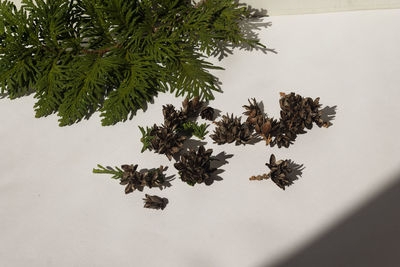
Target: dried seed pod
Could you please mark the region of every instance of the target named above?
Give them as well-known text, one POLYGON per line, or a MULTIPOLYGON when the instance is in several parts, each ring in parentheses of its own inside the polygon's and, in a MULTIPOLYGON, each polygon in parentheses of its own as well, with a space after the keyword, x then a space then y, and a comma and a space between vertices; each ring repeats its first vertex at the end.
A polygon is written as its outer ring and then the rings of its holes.
POLYGON ((266 140, 266 145, 270 144, 272 138, 278 136, 280 132, 280 127, 278 121, 272 118, 265 117, 261 119, 261 117, 258 117, 260 118, 256 121, 254 129, 255 129, 255 132, 266 140))
POLYGON ((235 145, 245 144, 250 143, 252 136, 252 131, 247 123, 241 123, 241 118, 233 117, 233 113, 230 117, 228 114, 222 116, 222 120, 215 122, 217 126, 213 134, 209 136, 219 145, 227 143, 231 143, 236 141, 235 145))
POLYGON ((285 190, 285 187, 291 185, 293 182, 289 179, 288 175, 292 172, 291 168, 289 166, 289 161, 287 160, 281 160, 277 161, 273 153, 270 158, 270 162, 266 164, 270 170, 270 172, 268 175, 274 183, 284 190, 285 190))
POLYGON ((256 134, 260 136, 265 140, 267 145, 271 142, 272 138, 279 134, 280 127, 278 121, 272 118, 270 118, 265 114, 262 111, 259 104, 257 102, 253 97, 252 102, 248 100, 250 105, 242 106, 247 110, 243 114, 248 116, 247 120, 246 122, 255 130, 256 134))
POLYGON ((190 150, 186 153, 181 155, 179 161, 173 165, 177 169, 180 176, 181 180, 192 186, 196 184, 204 183, 208 185, 212 183, 212 173, 217 170, 211 167, 211 161, 214 160, 210 157, 213 151, 212 149, 205 150, 204 146, 200 146, 198 150, 190 150))
POLYGON ((269 163, 265 164, 269 167, 270 171, 269 173, 257 176, 253 176, 249 178, 249 180, 256 181, 266 180, 270 178, 277 185, 285 191, 285 187, 290 185, 293 183, 291 179, 290 180, 289 175, 292 171, 290 167, 289 166, 289 161, 287 160, 281 160, 277 161, 273 153, 270 157, 269 163))
POLYGON ((143 198, 144 202, 144 208, 156 209, 159 210, 159 209, 163 210, 166 206, 168 203, 168 199, 166 198, 162 198, 158 196, 145 194, 145 198, 143 198))
POLYGON ((182 113, 188 118, 193 118, 198 117, 201 110, 204 104, 205 103, 199 100, 201 99, 197 96, 190 100, 187 97, 182 103, 182 113))
POLYGON ((121 167, 124 172, 120 181, 120 185, 125 185, 125 193, 127 194, 132 192, 136 190, 142 191, 143 189, 140 173, 136 171, 138 165, 122 165, 121 167))
POLYGON ((212 121, 214 118, 214 109, 211 107, 206 107, 202 109, 200 113, 201 118, 204 119, 212 121))
POLYGON ((177 111, 173 105, 169 104, 164 106, 163 106, 164 126, 168 128, 177 128, 187 120, 187 118, 183 113, 182 111, 177 111))
POLYGON ((309 97, 306 98, 292 92, 293 93, 287 94, 281 93, 281 97, 279 101, 281 109, 281 120, 285 125, 288 130, 297 134, 305 133, 304 129, 312 129, 313 123, 315 123, 320 127, 326 127, 330 125, 329 122, 322 121, 322 112, 320 109, 319 98, 313 99, 309 97))
POLYGON ((153 150, 157 153, 161 154, 165 154, 171 161, 172 157, 182 149, 184 141, 188 138, 175 132, 176 126, 172 128, 164 127, 160 127, 155 124, 150 133, 153 137, 150 141, 151 145, 149 150, 153 150))
POLYGON ((120 185, 126 185, 125 190, 126 194, 130 193, 136 190, 143 191, 143 188, 146 186, 150 188, 155 187, 161 187, 166 183, 166 178, 164 172, 169 168, 161 166, 157 169, 147 170, 149 171, 141 172, 137 171, 138 165, 122 165, 121 167, 124 172, 120 181, 120 185))
POLYGON ((158 169, 154 169, 146 171, 141 173, 142 175, 142 185, 150 188, 157 187, 162 188, 166 181, 166 178, 164 172, 169 168, 167 167, 160 166, 158 169))
POLYGON ((296 134, 290 131, 284 131, 279 133, 272 139, 271 139, 269 143, 271 147, 274 147, 276 144, 280 149, 283 145, 283 147, 288 148, 295 140, 297 136, 296 134))
POLYGON ((255 98, 253 98, 251 103, 250 99, 248 99, 249 105, 245 105, 242 107, 246 110, 243 114, 247 116, 247 122, 251 124, 255 124, 259 117, 264 117, 264 114, 261 109, 255 98))

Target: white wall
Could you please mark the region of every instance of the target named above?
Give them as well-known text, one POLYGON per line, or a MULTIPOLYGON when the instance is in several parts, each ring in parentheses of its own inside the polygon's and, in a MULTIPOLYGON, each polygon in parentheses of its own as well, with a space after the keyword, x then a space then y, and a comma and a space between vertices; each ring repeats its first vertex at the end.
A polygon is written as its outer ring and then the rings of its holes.
MULTIPOLYGON (((394 8, 400 8, 400 0, 241 0, 241 2, 246 3, 257 8, 263 8, 268 10, 269 15, 283 15, 292 14, 315 13, 342 11, 353 10, 371 9, 394 8)), ((13 0, 19 7, 21 0, 13 0)))
POLYGON ((400 8, 400 0, 245 0, 241 1, 258 8, 263 8, 267 9, 270 15, 283 15, 292 14, 315 13, 342 11, 354 10, 371 9, 394 8, 400 8))

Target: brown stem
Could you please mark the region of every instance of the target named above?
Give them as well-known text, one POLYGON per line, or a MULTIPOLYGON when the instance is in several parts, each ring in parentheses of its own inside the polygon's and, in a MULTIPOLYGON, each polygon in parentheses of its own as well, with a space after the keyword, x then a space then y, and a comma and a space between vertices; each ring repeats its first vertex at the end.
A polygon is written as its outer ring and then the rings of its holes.
POLYGON ((258 181, 269 179, 269 174, 262 174, 264 175, 253 176, 248 179, 254 181, 256 181, 254 180, 258 181))

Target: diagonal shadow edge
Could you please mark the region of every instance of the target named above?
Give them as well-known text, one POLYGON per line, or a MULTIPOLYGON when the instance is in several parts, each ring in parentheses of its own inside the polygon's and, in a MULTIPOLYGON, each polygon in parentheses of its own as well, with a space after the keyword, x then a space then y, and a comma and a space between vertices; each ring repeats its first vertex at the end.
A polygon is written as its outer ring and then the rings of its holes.
POLYGON ((400 255, 399 251, 400 231, 400 210, 398 206, 400 202, 400 171, 389 181, 393 181, 375 196, 351 214, 321 235, 288 257, 272 264, 264 264, 258 266, 267 267, 311 267, 315 266, 334 267, 372 267, 381 266, 383 267, 400 266, 400 255))

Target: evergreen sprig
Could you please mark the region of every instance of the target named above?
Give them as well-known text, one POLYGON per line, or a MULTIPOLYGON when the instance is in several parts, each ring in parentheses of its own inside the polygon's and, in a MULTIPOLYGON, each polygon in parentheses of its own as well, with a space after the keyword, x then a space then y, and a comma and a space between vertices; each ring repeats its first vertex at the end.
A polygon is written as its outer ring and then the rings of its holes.
POLYGON ((207 129, 209 126, 210 125, 206 123, 200 124, 197 122, 189 121, 182 124, 183 131, 189 135, 193 135, 202 140, 204 140, 204 139, 208 132, 207 129))
POLYGON ((123 175, 124 171, 121 169, 117 167, 113 168, 109 166, 105 167, 103 167, 103 166, 99 164, 97 165, 98 169, 93 168, 93 173, 102 174, 110 174, 114 175, 110 178, 115 179, 121 179, 123 175))
POLYGON ((151 133, 153 129, 153 127, 146 127, 146 128, 139 126, 139 128, 142 134, 142 138, 139 140, 142 142, 143 146, 141 152, 142 153, 147 150, 151 148, 151 140, 155 137, 151 135, 151 133))
POLYGON ((161 92, 172 92, 179 96, 193 97, 198 96, 205 100, 214 99, 214 92, 221 92, 217 79, 210 71, 223 68, 215 66, 206 60, 207 56, 215 55, 221 48, 221 44, 237 46, 244 45, 257 48, 265 47, 256 39, 247 37, 240 27, 240 23, 248 18, 251 12, 248 7, 233 0, 202 0, 196 3, 188 0, 45 0, 22 0, 22 5, 19 9, 9 0, 0 0, 0 92, 12 99, 28 95, 33 93, 37 101, 34 107, 37 118, 58 113, 60 126, 70 125, 90 116, 93 112, 100 111, 103 125, 111 125, 129 118, 161 92))

